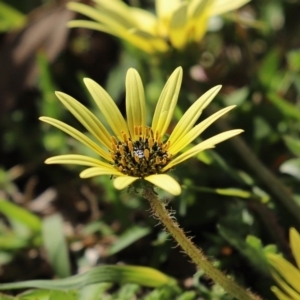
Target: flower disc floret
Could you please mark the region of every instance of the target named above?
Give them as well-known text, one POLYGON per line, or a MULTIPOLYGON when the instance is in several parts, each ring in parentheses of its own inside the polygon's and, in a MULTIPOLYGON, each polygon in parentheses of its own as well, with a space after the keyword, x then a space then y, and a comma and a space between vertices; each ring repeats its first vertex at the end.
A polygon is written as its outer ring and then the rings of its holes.
POLYGON ((141 127, 135 127, 136 136, 139 135, 138 139, 134 140, 130 137, 127 137, 126 133, 123 133, 123 141, 117 141, 115 137, 112 137, 112 147, 111 156, 114 162, 114 166, 121 172, 127 175, 135 177, 144 178, 150 175, 164 173, 160 170, 170 162, 172 155, 167 152, 170 144, 170 141, 162 142, 161 136, 157 131, 155 135, 149 126, 144 128, 141 127))

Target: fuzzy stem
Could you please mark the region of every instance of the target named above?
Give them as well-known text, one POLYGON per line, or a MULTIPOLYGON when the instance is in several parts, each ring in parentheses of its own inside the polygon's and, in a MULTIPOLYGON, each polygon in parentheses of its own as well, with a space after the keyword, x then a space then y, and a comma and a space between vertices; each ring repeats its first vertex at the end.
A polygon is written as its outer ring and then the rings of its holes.
POLYGON ((143 197, 149 201, 151 207, 154 214, 163 224, 167 230, 173 237, 181 247, 184 251, 192 260, 196 264, 199 269, 203 269, 206 274, 214 281, 218 284, 229 294, 235 298, 241 300, 257 300, 261 299, 261 298, 245 290, 215 267, 212 264, 203 253, 201 249, 196 247, 191 240, 191 239, 186 236, 183 231, 175 220, 171 218, 168 211, 165 206, 158 198, 152 188, 146 186, 143 191, 143 197))

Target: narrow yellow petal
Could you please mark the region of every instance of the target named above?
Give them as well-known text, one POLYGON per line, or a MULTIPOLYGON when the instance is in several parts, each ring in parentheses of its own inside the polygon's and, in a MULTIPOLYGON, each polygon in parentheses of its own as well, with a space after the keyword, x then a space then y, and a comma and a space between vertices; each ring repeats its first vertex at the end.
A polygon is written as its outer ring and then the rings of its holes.
POLYGON ((139 179, 138 177, 125 176, 122 176, 115 178, 113 182, 115 188, 119 190, 121 190, 125 188, 131 184, 135 181, 139 179))
POLYGON ((109 154, 100 147, 94 142, 85 135, 74 128, 58 120, 48 117, 39 117, 40 120, 58 128, 74 138, 91 149, 99 155, 108 161, 112 161, 112 159, 109 154))
POLYGON ((109 168, 113 167, 110 164, 106 163, 94 158, 87 156, 81 155, 70 154, 66 155, 61 155, 48 158, 45 162, 47 164, 67 164, 82 165, 92 167, 104 167, 109 168))
MULTIPOLYGON (((285 278, 286 280, 285 274, 282 274, 281 273, 282 277, 280 277, 276 274, 273 272, 272 271, 272 275, 279 286, 283 291, 284 292, 291 298, 288 299, 299 300, 300 300, 300 293, 297 293, 291 286, 286 283, 285 278)), ((298 285, 299 285, 299 282, 296 282, 293 284, 298 285)))
POLYGON ((181 188, 178 182, 170 176, 166 174, 154 174, 156 175, 152 175, 145 177, 145 181, 146 180, 150 182, 154 185, 168 192, 173 195, 179 195, 181 192, 181 188))
MULTIPOLYGON (((300 280, 300 270, 299 270, 289 262, 282 257, 278 255, 270 253, 271 254, 267 254, 267 258, 271 263, 274 268, 284 277, 285 281, 299 293, 300 293, 300 288, 299 284, 300 280)), ((274 277, 277 275, 273 276, 274 277)))
POLYGON ((293 255, 296 261, 298 267, 300 270, 300 236, 298 232, 295 228, 291 228, 290 231, 290 243, 293 255))
MULTIPOLYGON (((127 14, 127 18, 125 20, 120 16, 116 16, 114 11, 105 10, 103 5, 101 8, 97 9, 91 7, 80 3, 71 2, 66 5, 71 10, 80 13, 94 20, 95 22, 88 21, 82 20, 69 22, 68 25, 70 27, 83 27, 91 29, 102 31, 113 35, 139 48, 147 53, 151 54, 155 50, 149 41, 138 35, 135 35, 130 32, 131 29, 138 28, 138 24, 133 23, 135 16, 131 16, 131 12, 129 9, 126 14, 127 14), (123 20, 120 23, 119 20, 123 20)), ((111 1, 105 1, 106 3, 111 1)))
POLYGON ((281 290, 274 286, 271 287, 272 292, 276 295, 277 299, 282 300, 292 300, 292 299, 281 291, 281 290))
POLYGON ((164 87, 159 98, 154 114, 152 124, 152 129, 154 133, 157 132, 162 136, 164 135, 169 125, 173 115, 174 110, 176 106, 182 80, 182 68, 178 67, 171 75, 164 87))
POLYGON ((210 16, 217 15, 219 15, 239 8, 249 2, 251 0, 214 0, 216 1, 212 1, 212 4, 209 10, 209 12, 210 16))
POLYGON ((190 107, 180 119, 179 121, 173 130, 169 138, 170 143, 172 148, 179 138, 180 139, 186 134, 187 134, 194 125, 200 116, 202 112, 214 98, 221 88, 221 86, 220 85, 211 89, 204 94, 198 99, 196 100, 194 104, 190 106, 190 107))
POLYGON ((138 28, 144 31, 148 32, 153 35, 157 35, 156 29, 157 25, 157 17, 152 13, 144 9, 141 9, 136 7, 132 7, 130 8, 131 12, 131 15, 135 21, 138 25, 138 28))
POLYGON ((187 14, 188 10, 187 2, 183 2, 174 12, 172 15, 170 22, 169 34, 169 38, 173 47, 177 49, 183 49, 186 45, 189 39, 189 34, 187 31, 187 26, 188 18, 187 14))
POLYGON ((189 26, 193 28, 193 38, 195 42, 199 42, 203 37, 206 32, 207 28, 208 15, 209 9, 212 4, 215 1, 207 0, 195 0, 190 2, 189 9, 189 16, 190 22, 189 26))
POLYGON ((107 130, 94 114, 90 111, 83 105, 79 102, 70 96, 64 93, 56 92, 56 95, 62 103, 77 119, 88 131, 102 143, 105 147, 109 149, 111 145, 111 136, 107 130))
POLYGON ((127 130, 127 125, 120 111, 115 103, 106 91, 99 85, 91 79, 85 77, 84 82, 89 91, 97 105, 100 110, 106 119, 108 123, 112 129, 115 135, 122 141, 122 131, 129 135, 128 128, 127 130))
POLYGON ((183 153, 170 162, 170 163, 163 168, 162 171, 163 172, 186 160, 202 151, 212 148, 217 144, 234 136, 244 131, 242 130, 230 130, 217 135, 202 142, 188 150, 183 153))
POLYGON ((173 1, 167 0, 156 0, 155 3, 155 5, 156 13, 159 19, 164 20, 170 20, 171 16, 176 8, 181 4, 181 0, 171 0, 173 1))
POLYGON ((186 133, 181 136, 175 141, 172 143, 171 141, 171 145, 168 152, 174 155, 183 149, 198 137, 206 129, 214 122, 229 111, 235 107, 235 105, 234 105, 223 109, 215 113, 211 116, 204 120, 193 128, 187 133, 186 133))
POLYGON ((87 178, 99 176, 103 175, 107 175, 122 176, 124 175, 113 167, 114 166, 109 165, 109 167, 93 167, 86 169, 79 174, 80 177, 83 178, 87 178))
POLYGON ((136 135, 134 129, 136 127, 142 127, 144 130, 146 119, 146 111, 144 91, 143 85, 140 77, 137 71, 132 68, 128 70, 126 78, 126 105, 127 121, 129 130, 132 138, 137 139, 139 135, 136 135))

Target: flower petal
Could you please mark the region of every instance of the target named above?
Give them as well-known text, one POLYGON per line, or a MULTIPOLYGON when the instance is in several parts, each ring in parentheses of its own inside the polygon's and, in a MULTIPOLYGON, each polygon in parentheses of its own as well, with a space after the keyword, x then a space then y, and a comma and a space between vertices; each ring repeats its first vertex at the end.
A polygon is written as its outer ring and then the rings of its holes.
POLYGON ((134 20, 136 19, 134 13, 131 17, 131 8, 124 9, 125 4, 120 1, 107 1, 105 0, 103 5, 97 9, 80 3, 70 2, 66 6, 71 10, 80 13, 96 21, 95 22, 80 20, 72 21, 68 23, 68 27, 82 27, 102 31, 113 35, 126 41, 139 48, 147 53, 153 53, 154 49, 149 41, 145 39, 135 35, 130 34, 129 30, 137 27, 138 25, 134 20), (105 4, 110 3, 108 2, 113 2, 113 8, 109 10, 110 9, 105 8, 105 4), (121 3, 123 12, 119 16, 120 10, 116 5, 120 4, 121 3), (124 20, 124 14, 127 16, 124 20))
POLYGON ((45 162, 47 164, 71 164, 88 166, 93 167, 100 167, 113 168, 111 165, 94 158, 88 156, 72 154, 67 154, 69 155, 61 155, 48 158, 45 162))
POLYGON ((181 188, 177 181, 170 176, 166 174, 154 174, 156 175, 151 175, 144 178, 146 180, 150 182, 156 186, 161 188, 161 189, 165 190, 171 194, 175 195, 179 195, 181 192, 181 188))
POLYGON ((291 228, 290 231, 290 243, 293 255, 296 261, 298 267, 300 270, 300 236, 298 232, 295 228, 291 228))
POLYGON ((173 160, 160 171, 164 172, 178 164, 197 154, 202 151, 212 148, 217 144, 234 136, 244 131, 242 130, 237 129, 239 130, 230 130, 217 135, 202 142, 181 154, 173 160))
POLYGON ((127 125, 120 111, 115 103, 106 91, 99 85, 91 79, 85 77, 84 82, 89 91, 97 105, 100 110, 106 119, 108 123, 119 140, 123 140, 122 133, 123 132, 129 135, 128 128, 127 130, 127 125))
POLYGON ((233 105, 225 108, 215 113, 211 116, 204 120, 189 131, 188 133, 184 134, 171 144, 169 151, 172 155, 174 155, 180 151, 189 144, 195 139, 206 129, 214 122, 229 111, 235 107, 235 105, 233 105))
POLYGON ((124 176, 120 176, 116 178, 115 178, 113 182, 114 186, 116 189, 121 190, 125 188, 131 184, 135 181, 139 179, 138 177, 124 176))
POLYGON ((99 176, 104 175, 108 175, 123 176, 124 174, 115 169, 113 166, 109 165, 109 167, 93 167, 86 169, 79 174, 80 177, 83 178, 87 178, 99 176))
MULTIPOLYGON (((299 270, 289 262, 282 257, 276 254, 269 253, 267 256, 268 260, 270 261, 272 265, 282 276, 288 284, 292 287, 299 293, 300 293, 300 288, 299 284, 300 280, 300 270, 299 270)), ((281 284, 281 280, 279 280, 279 284, 281 284)), ((276 275, 273 274, 273 277, 276 277, 276 275)))
POLYGON ((271 289, 273 293, 274 293, 277 298, 277 299, 282 300, 290 300, 292 299, 281 291, 281 290, 274 286, 272 286, 271 289))
POLYGON ((135 69, 132 68, 128 70, 126 78, 126 105, 127 121, 129 130, 132 138, 136 139, 140 136, 137 134, 135 134, 134 129, 136 127, 142 127, 143 131, 145 127, 146 111, 144 91, 143 85, 140 77, 138 73, 135 69))
POLYGON ((249 2, 251 0, 216 0, 214 1, 213 1, 209 11, 210 16, 217 15, 219 15, 239 8, 249 2))
POLYGON ((173 13, 177 7, 181 4, 181 0, 171 0, 173 1, 167 0, 156 0, 155 3, 155 5, 156 13, 159 19, 163 21, 169 21, 173 13))
POLYGON ((155 135, 156 131, 163 137, 169 125, 173 115, 174 110, 176 106, 180 89, 182 78, 182 68, 178 66, 171 75, 164 87, 159 98, 154 114, 152 124, 152 129, 155 135))
MULTIPOLYGON (((276 273, 272 272, 271 271, 272 275, 279 286, 290 298, 288 299, 296 300, 300 300, 300 294, 295 291, 291 286, 287 284, 285 278, 285 274, 282 274, 282 277, 279 277, 276 273)), ((300 284, 295 282, 296 285, 300 284)), ((299 272, 300 274, 300 271, 299 272)))
POLYGON ((177 49, 183 49, 186 45, 189 39, 189 34, 187 31, 187 26, 188 18, 187 14, 188 10, 188 6, 186 2, 183 2, 173 13, 170 21, 169 36, 172 46, 177 49))
POLYGON ((56 95, 62 103, 77 119, 87 130, 103 144, 106 148, 110 149, 111 145, 111 136, 103 124, 99 121, 95 115, 79 102, 70 96, 64 93, 56 92, 56 95))
POLYGON ((77 140, 91 149, 99 155, 108 161, 112 161, 112 159, 108 153, 106 152, 93 141, 90 139, 85 135, 74 128, 58 120, 48 117, 41 117, 38 119, 58 128, 59 129, 65 132, 77 140))
POLYGON ((170 143, 171 147, 180 139, 186 134, 187 134, 194 125, 200 116, 202 112, 214 98, 221 88, 221 86, 220 85, 211 89, 204 94, 198 99, 190 107, 180 119, 179 121, 173 130, 169 138, 170 143))

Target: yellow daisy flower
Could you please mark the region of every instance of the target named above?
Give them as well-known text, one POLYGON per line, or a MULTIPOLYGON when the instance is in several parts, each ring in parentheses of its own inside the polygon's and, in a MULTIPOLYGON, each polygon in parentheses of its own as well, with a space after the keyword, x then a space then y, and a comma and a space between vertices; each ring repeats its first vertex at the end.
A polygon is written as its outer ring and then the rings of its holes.
POLYGON ((165 140, 165 134, 170 124, 179 94, 182 78, 182 68, 178 67, 169 78, 162 91, 155 110, 151 126, 146 126, 146 109, 143 85, 138 72, 134 69, 129 69, 126 78, 126 106, 127 122, 123 117, 117 106, 105 90, 94 81, 86 78, 84 82, 87 88, 110 127, 109 132, 95 115, 75 99, 68 95, 60 92, 56 92, 57 97, 62 103, 78 120, 96 140, 96 142, 74 128, 58 120, 48 117, 41 117, 40 120, 59 128, 91 149, 100 156, 101 160, 87 156, 70 154, 51 157, 45 161, 49 164, 74 164, 88 166, 89 168, 80 173, 80 177, 85 178, 102 175, 110 175, 114 177, 114 186, 118 189, 123 189, 139 179, 143 179, 175 195, 181 194, 181 187, 173 178, 166 174, 171 168, 206 149, 212 148, 217 144, 242 132, 242 130, 231 130, 217 135, 202 142, 178 155, 182 150, 192 142, 208 127, 216 120, 235 106, 230 106, 221 110, 194 126, 204 108, 210 103, 222 86, 217 86, 211 89, 202 96, 190 107, 177 124, 169 137, 165 140))
POLYGON ((293 265, 281 256, 277 254, 267 254, 268 259, 272 265, 278 273, 272 272, 272 274, 279 287, 273 286, 271 289, 276 296, 280 300, 300 300, 300 236, 296 229, 292 228, 290 230, 290 244, 293 255, 297 266, 293 265))
POLYGON ((222 14, 238 8, 251 0, 155 0, 156 15, 142 9, 128 6, 122 0, 94 0, 96 5, 95 8, 81 3, 71 2, 67 5, 70 10, 80 13, 92 19, 94 21, 81 20, 77 20, 69 22, 69 27, 82 27, 102 31, 122 39, 149 54, 168 51, 172 47, 180 50, 185 48, 188 43, 193 42, 198 43, 203 37, 207 29, 207 22, 210 17, 222 14))

